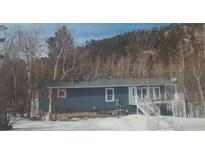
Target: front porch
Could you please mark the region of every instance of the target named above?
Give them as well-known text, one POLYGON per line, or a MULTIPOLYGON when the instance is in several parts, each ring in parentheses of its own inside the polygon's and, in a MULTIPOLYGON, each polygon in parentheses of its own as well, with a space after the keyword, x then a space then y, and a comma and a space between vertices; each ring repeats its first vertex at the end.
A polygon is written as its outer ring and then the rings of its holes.
POLYGON ((164 115, 168 115, 181 117, 185 117, 186 115, 186 111, 184 95, 185 94, 178 90, 175 86, 171 85, 172 86, 165 85, 163 86, 147 86, 129 87, 129 103, 130 105, 134 105, 136 106, 137 114, 142 113, 145 115, 153 116, 164 115))

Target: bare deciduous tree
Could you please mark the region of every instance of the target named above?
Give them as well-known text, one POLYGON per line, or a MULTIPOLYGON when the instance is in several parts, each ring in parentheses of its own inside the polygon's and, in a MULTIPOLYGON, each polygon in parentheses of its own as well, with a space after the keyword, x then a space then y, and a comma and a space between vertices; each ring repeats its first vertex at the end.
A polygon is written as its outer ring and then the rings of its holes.
POLYGON ((64 26, 56 32, 54 37, 51 37, 47 40, 49 52, 49 56, 51 60, 51 63, 53 63, 53 80, 55 80, 58 78, 61 80, 63 80, 69 72, 73 70, 75 66, 76 62, 76 58, 75 49, 72 37, 71 38, 71 33, 69 32, 65 26, 64 26))
POLYGON ((204 111, 205 113, 205 104, 204 95, 202 87, 201 79, 202 73, 201 75, 202 71, 202 67, 203 67, 201 63, 201 59, 200 55, 197 54, 195 58, 193 58, 192 63, 192 68, 193 74, 197 82, 199 92, 200 96, 200 97, 204 111))
POLYGON ((27 96, 28 94, 27 101, 27 116, 30 117, 31 106, 32 96, 32 89, 33 91, 32 83, 33 79, 32 81, 32 73, 33 69, 32 66, 35 59, 40 57, 43 50, 41 49, 42 45, 41 45, 36 31, 32 30, 20 30, 20 29, 16 31, 16 33, 17 45, 16 50, 18 50, 19 57, 25 62, 25 66, 27 78, 27 96))

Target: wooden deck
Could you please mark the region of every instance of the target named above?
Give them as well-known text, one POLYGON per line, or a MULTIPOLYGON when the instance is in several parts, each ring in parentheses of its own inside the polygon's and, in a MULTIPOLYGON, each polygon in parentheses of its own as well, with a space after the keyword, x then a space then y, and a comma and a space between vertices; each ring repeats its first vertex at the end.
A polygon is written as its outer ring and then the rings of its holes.
MULTIPOLYGON (((135 102, 136 107, 137 105, 137 110, 139 109, 146 115, 160 115, 160 104, 169 104, 171 108, 173 115, 173 116, 184 117, 186 116, 186 113, 185 100, 181 99, 176 99, 174 100, 159 100, 155 101, 145 100, 141 101, 139 100, 135 102)), ((138 111, 137 112, 138 114, 138 111)))

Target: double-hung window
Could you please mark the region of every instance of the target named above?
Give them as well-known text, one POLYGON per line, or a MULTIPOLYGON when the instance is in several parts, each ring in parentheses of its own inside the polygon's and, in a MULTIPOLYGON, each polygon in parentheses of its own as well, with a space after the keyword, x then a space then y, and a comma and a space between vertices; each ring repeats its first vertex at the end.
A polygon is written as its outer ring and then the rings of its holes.
POLYGON ((114 88, 106 88, 105 91, 105 101, 108 102, 113 102, 114 100, 114 88))

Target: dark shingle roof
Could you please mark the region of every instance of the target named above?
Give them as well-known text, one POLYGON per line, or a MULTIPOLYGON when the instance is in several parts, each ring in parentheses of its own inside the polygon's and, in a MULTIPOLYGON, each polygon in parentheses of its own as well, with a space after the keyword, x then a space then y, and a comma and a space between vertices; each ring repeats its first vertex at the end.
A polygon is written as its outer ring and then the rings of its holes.
POLYGON ((55 81, 49 82, 45 85, 47 85, 47 88, 76 88, 99 87, 125 87, 129 86, 144 85, 159 85, 172 84, 170 80, 164 79, 148 79, 150 80, 144 79, 136 79, 130 78, 132 79, 106 79, 92 80, 85 82, 87 81, 79 82, 75 82, 73 83, 69 81, 70 82, 60 81, 55 81))

